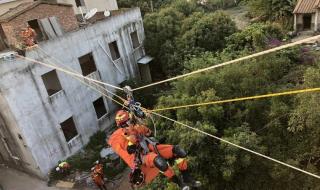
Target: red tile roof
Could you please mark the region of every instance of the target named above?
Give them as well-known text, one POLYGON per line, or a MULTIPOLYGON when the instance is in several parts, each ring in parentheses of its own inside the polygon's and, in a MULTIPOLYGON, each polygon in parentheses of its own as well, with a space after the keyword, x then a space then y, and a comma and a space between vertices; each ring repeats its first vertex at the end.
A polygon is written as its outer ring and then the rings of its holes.
POLYGON ((293 13, 297 14, 310 13, 315 13, 317 8, 320 8, 320 0, 299 0, 293 12, 293 13))

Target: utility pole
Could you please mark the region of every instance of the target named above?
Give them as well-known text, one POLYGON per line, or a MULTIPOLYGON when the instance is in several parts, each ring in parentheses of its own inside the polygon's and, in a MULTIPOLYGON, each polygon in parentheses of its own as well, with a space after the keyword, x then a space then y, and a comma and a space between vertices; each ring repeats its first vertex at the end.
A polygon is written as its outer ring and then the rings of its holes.
POLYGON ((154 12, 153 1, 154 0, 150 0, 151 12, 154 12))

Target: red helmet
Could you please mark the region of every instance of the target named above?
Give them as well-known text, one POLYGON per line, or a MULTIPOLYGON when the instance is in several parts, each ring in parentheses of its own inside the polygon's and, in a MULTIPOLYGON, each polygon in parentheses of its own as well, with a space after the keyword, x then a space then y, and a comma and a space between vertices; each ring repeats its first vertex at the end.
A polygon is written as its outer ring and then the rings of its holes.
POLYGON ((121 127, 127 123, 127 121, 131 120, 130 119, 130 115, 129 112, 128 112, 124 110, 120 110, 116 113, 115 120, 118 127, 121 127))

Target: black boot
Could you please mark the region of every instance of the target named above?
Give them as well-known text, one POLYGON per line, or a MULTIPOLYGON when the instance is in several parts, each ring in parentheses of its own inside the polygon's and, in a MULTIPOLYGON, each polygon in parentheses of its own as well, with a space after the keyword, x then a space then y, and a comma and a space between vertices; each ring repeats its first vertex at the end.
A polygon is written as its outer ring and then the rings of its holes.
POLYGON ((193 178, 188 170, 184 170, 186 171, 181 171, 182 179, 183 177, 183 182, 193 187, 199 187, 201 186, 201 182, 199 181, 197 181, 193 178))
POLYGON ((174 176, 169 180, 172 182, 178 185, 181 189, 182 190, 190 190, 190 187, 183 183, 181 179, 177 176, 176 175, 174 176))

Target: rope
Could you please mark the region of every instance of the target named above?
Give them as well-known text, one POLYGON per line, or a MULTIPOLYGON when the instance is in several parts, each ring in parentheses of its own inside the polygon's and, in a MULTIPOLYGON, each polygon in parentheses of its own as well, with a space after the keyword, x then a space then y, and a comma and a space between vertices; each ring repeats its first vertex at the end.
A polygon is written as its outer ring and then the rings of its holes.
POLYGON ((222 142, 238 148, 246 151, 261 157, 265 158, 269 160, 277 163, 284 166, 291 168, 295 170, 303 173, 316 178, 320 180, 320 176, 309 172, 296 167, 288 164, 286 163, 270 157, 257 152, 241 146, 228 141, 224 139, 218 137, 214 135, 208 133, 196 128, 192 127, 188 125, 175 120, 157 113, 153 112, 150 112, 155 115, 171 121, 178 124, 193 130, 198 132, 204 135, 206 135, 222 142))
POLYGON ((157 112, 163 111, 170 110, 185 108, 194 107, 211 105, 227 103, 234 102, 249 100, 260 99, 274 97, 281 96, 298 94, 305 93, 317 92, 320 91, 320 88, 306 88, 308 89, 297 90, 284 92, 278 93, 267 94, 263 95, 259 95, 247 97, 237 98, 224 100, 214 101, 203 103, 194 104, 178 106, 169 107, 165 108, 161 108, 152 110, 152 111, 157 112))
MULTIPOLYGON (((251 153, 275 162, 282 165, 286 166, 295 170, 306 174, 316 178, 320 179, 320 176, 317 175, 303 170, 294 166, 288 164, 270 157, 257 152, 241 146, 233 143, 226 140, 213 135, 196 128, 190 126, 162 115, 154 112, 153 111, 149 111, 149 113, 151 113, 155 115, 163 118, 173 122, 191 129, 200 133, 206 135, 215 139, 220 140, 220 141, 233 146, 251 153)), ((75 77, 78 77, 78 74, 73 73, 69 71, 64 72, 70 75, 77 79, 84 84, 96 91, 97 91, 112 101, 122 106, 123 104, 102 92, 96 89, 92 86, 88 84, 77 78, 75 77)), ((33 62, 39 63, 37 62, 39 61, 34 60, 21 56, 18 57, 25 58, 33 62)), ((51 68, 55 68, 51 65, 42 63, 51 68)), ((86 78, 83 76, 79 77, 82 78, 86 78)), ((59 69, 64 70, 64 69, 59 68, 59 69)), ((146 110, 145 108, 142 109, 146 110)))
POLYGON ((81 78, 97 83, 105 85, 119 90, 123 90, 122 88, 106 83, 93 79, 92 79, 88 77, 83 76, 83 75, 72 72, 69 71, 55 66, 53 66, 49 64, 38 61, 31 58, 25 57, 20 55, 16 55, 17 57, 33 62, 50 68, 55 69, 59 71, 63 72, 67 74, 81 78))
POLYGON ((198 70, 185 74, 181 75, 171 78, 161 81, 153 83, 143 86, 133 89, 133 91, 140 90, 149 87, 157 85, 171 81, 175 80, 192 75, 210 70, 228 65, 246 60, 254 58, 267 54, 274 52, 291 47, 305 43, 314 40, 318 40, 316 39, 320 38, 320 35, 319 35, 312 37, 308 38, 295 42, 284 45, 274 48, 257 53, 247 56, 243 57, 233 60, 225 62, 221 64, 216 65, 202 69, 198 70))
MULTIPOLYGON (((55 57, 50 55, 43 49, 39 46, 37 46, 40 51, 44 53, 44 54, 50 58, 51 58, 56 61, 62 66, 68 68, 70 72, 73 72, 80 75, 82 74, 80 73, 69 66, 64 64, 64 63, 55 57)), ((110 91, 106 88, 101 87, 103 86, 98 85, 99 88, 101 88, 114 96, 118 98, 122 101, 124 101, 126 100, 116 94, 110 91)), ((70 76, 74 78, 79 81, 82 82, 84 81, 78 79, 82 78, 81 79, 83 78, 83 76, 78 78, 73 77, 73 75, 70 76)), ((53 65, 57 66, 58 65, 54 63, 49 61, 49 63, 53 64, 53 65)), ((88 87, 88 84, 87 83, 83 83, 86 84, 88 87)), ((96 82, 93 83, 96 84, 96 82)), ((101 82, 103 81, 98 81, 101 82)))
MULTIPOLYGON (((74 75, 69 75, 73 78, 77 80, 86 86, 97 92, 101 94, 107 98, 120 105, 121 106, 127 107, 123 105, 124 104, 114 99, 108 95, 101 91, 95 88, 97 86, 95 86, 88 84, 82 80, 80 80, 84 78, 84 76, 80 77, 78 77, 74 75)), ((102 89, 109 93, 113 95, 114 95, 122 100, 124 100, 123 98, 113 93, 107 89, 102 87, 103 86, 98 85, 100 89, 101 88, 104 88, 102 89)), ((59 63, 60 61, 52 56, 47 55, 50 57, 58 61, 59 63)), ((49 63, 50 63, 54 65, 57 65, 54 63, 49 61, 49 63)), ((63 66, 68 67, 68 66, 65 65, 61 63, 63 66)), ((22 58, 27 58, 23 56, 22 56, 22 58)), ((69 67, 72 70, 73 70, 73 69, 69 67)), ((35 61, 30 61, 33 62, 35 61)))

